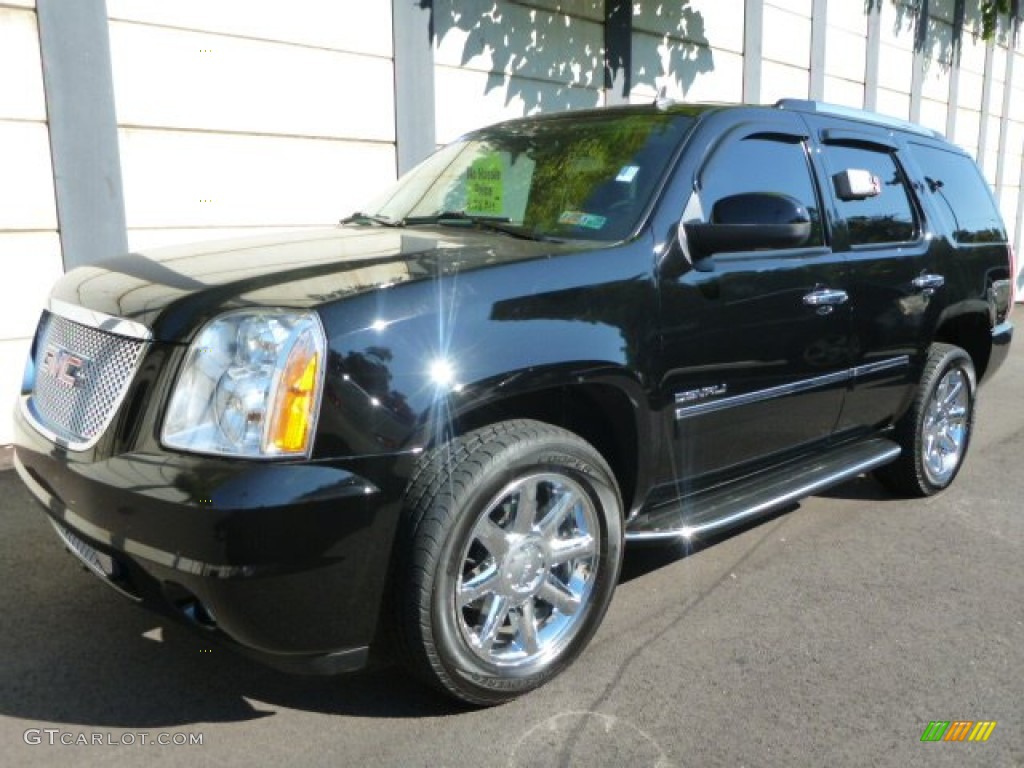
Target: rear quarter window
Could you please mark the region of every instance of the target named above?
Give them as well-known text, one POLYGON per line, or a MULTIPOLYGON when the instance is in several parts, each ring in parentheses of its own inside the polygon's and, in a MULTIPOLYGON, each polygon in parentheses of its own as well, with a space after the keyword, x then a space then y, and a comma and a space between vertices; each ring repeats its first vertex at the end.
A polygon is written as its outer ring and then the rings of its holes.
POLYGON ((975 163, 967 156, 930 146, 915 144, 912 150, 923 172, 933 207, 946 225, 946 231, 959 243, 982 243, 1005 242, 1007 238, 1005 228, 988 187, 975 163))

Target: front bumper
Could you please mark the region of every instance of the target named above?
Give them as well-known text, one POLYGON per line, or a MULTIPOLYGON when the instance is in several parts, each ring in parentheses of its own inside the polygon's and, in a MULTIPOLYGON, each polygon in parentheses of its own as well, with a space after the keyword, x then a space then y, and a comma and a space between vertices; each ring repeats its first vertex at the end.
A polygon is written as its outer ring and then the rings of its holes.
POLYGON ((135 600, 201 628, 270 665, 294 671, 329 673, 353 670, 365 665, 377 628, 403 484, 396 470, 410 457, 393 455, 340 463, 263 463, 171 454, 132 453, 96 460, 63 450, 39 435, 19 411, 15 417, 15 465, 23 481, 45 508, 67 547, 109 584, 135 600))

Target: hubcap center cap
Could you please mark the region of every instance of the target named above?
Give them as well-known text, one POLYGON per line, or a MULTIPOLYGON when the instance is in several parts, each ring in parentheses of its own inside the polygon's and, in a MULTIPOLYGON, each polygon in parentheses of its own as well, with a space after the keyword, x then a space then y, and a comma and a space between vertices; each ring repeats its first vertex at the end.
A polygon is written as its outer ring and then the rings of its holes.
POLYGON ((538 542, 528 540, 511 549, 505 559, 502 569, 502 582, 510 594, 517 597, 526 597, 536 593, 546 575, 547 570, 544 549, 538 542))

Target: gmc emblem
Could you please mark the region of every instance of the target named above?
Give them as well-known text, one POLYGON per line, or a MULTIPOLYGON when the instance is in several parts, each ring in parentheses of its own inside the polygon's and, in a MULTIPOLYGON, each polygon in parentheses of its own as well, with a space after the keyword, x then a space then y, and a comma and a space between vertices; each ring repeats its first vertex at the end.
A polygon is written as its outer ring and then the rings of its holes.
POLYGON ((83 380, 88 360, 72 353, 54 344, 48 344, 44 353, 41 366, 43 372, 55 379, 57 383, 69 389, 75 387, 83 380))

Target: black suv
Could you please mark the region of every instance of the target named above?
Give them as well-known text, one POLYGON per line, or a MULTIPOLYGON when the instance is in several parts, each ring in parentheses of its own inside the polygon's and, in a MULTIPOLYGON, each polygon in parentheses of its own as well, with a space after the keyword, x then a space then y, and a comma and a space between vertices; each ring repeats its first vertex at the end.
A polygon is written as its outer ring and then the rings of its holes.
POLYGON ((696 538, 869 471, 900 494, 931 495, 952 483, 968 450, 978 383, 998 369, 1010 345, 1014 267, 1006 233, 987 186, 970 158, 929 130, 869 114, 800 100, 768 107, 651 105, 516 120, 470 134, 429 158, 380 199, 334 229, 121 256, 71 272, 57 283, 39 325, 16 417, 16 466, 67 547, 106 583, 280 668, 330 673, 360 668, 380 647, 399 656, 423 679, 475 705, 497 704, 545 683, 577 657, 601 623, 617 581, 624 542, 696 538))

